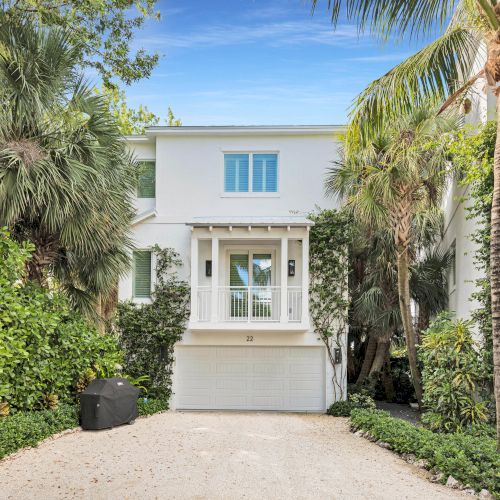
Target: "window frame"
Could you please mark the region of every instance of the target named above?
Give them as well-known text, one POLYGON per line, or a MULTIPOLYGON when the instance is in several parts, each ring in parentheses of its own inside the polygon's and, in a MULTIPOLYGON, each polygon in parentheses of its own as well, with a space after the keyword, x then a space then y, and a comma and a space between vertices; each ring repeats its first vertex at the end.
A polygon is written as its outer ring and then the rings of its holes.
POLYGON ((451 265, 449 271, 448 280, 449 294, 452 294, 456 290, 457 282, 457 261, 456 256, 457 258, 456 237, 449 246, 449 249, 452 253, 452 258, 451 265))
POLYGON ((132 299, 136 301, 146 301, 151 300, 151 297, 153 289, 153 284, 154 266, 155 268, 154 260, 154 256, 153 252, 151 248, 137 248, 132 251, 132 299), (136 272, 135 253, 138 252, 148 252, 150 255, 150 289, 148 297, 136 295, 136 272))
POLYGON ((136 160, 138 164, 143 163, 154 163, 154 192, 155 196, 154 197, 150 197, 140 196, 139 193, 139 174, 137 180, 136 198, 139 200, 149 200, 156 199, 157 187, 157 163, 156 158, 141 158, 136 160))
POLYGON ((280 197, 280 152, 277 150, 237 150, 221 149, 222 157, 222 185, 221 198, 276 198, 280 197), (225 192, 225 154, 245 154, 249 156, 249 166, 248 191, 225 192), (277 158, 276 172, 277 186, 277 190, 272 192, 260 191, 253 191, 253 156, 256 154, 275 154, 277 158))

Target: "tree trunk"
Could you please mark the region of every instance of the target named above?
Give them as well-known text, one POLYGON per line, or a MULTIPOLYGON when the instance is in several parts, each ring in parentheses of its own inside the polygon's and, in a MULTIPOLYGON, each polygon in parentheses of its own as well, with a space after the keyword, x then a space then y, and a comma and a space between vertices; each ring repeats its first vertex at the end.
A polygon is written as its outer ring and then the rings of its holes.
POLYGON ((420 338, 423 332, 429 328, 430 320, 430 315, 429 308, 423 304, 419 304, 418 309, 417 325, 416 338, 416 342, 419 343, 420 338))
POLYGON ((398 285, 398 289, 400 309, 408 354, 409 363, 414 387, 419 407, 421 407, 423 393, 422 389, 421 376, 417 360, 417 354, 415 338, 415 333, 412 320, 410 304, 409 267, 408 250, 405 246, 399 245, 397 251, 398 285))
POLYGON ((382 369, 387 357, 387 353, 389 352, 391 336, 391 332, 390 331, 377 338, 377 346, 376 351, 371 368, 370 369, 369 375, 372 375, 374 373, 381 372, 382 369))
POLYGON ((363 363, 357 380, 355 385, 361 385, 364 381, 370 372, 370 369, 372 365, 376 350, 377 346, 376 338, 374 337, 373 333, 370 333, 367 340, 367 345, 366 349, 363 363))
POLYGON ((387 401, 391 402, 394 400, 395 394, 394 385, 392 377, 390 358, 390 354, 387 350, 386 357, 384 367, 382 371, 382 381, 387 401))
POLYGON ((497 447, 500 451, 500 95, 497 88, 496 106, 497 118, 497 132, 494 156, 494 184, 491 215, 490 272, 492 311, 492 327, 494 391, 496 406, 497 447))

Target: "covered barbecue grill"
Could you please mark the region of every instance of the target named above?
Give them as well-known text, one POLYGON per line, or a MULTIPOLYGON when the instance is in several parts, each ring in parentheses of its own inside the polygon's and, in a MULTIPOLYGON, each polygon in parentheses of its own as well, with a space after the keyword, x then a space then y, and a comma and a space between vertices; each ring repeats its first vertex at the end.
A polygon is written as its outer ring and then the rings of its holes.
POLYGON ((94 430, 108 428, 127 423, 131 423, 138 417, 137 400, 140 391, 125 379, 121 378, 109 378, 107 379, 97 379, 90 383, 88 387, 80 394, 81 422, 82 429, 94 430))

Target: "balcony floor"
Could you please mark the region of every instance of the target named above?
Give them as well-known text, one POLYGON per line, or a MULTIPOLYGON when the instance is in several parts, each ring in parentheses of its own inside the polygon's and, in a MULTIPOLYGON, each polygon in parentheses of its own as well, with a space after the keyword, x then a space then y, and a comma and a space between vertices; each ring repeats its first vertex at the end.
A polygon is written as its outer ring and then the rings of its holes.
POLYGON ((309 331, 310 327, 309 323, 295 322, 284 322, 286 323, 265 321, 255 322, 242 321, 214 322, 204 322, 190 321, 188 325, 188 330, 200 332, 205 331, 209 332, 218 331, 227 331, 250 332, 260 331, 277 332, 305 332, 309 331))

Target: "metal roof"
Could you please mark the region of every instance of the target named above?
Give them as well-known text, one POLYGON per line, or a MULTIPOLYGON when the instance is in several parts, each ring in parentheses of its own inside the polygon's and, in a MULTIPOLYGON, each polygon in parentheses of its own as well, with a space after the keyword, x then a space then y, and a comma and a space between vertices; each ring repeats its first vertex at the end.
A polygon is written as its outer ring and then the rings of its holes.
POLYGON ((315 223, 303 216, 297 216, 291 215, 289 216, 230 216, 196 217, 186 223, 188 226, 199 227, 227 227, 231 226, 236 227, 240 226, 243 227, 250 226, 259 227, 285 227, 289 226, 294 227, 302 227, 313 226, 315 223))

